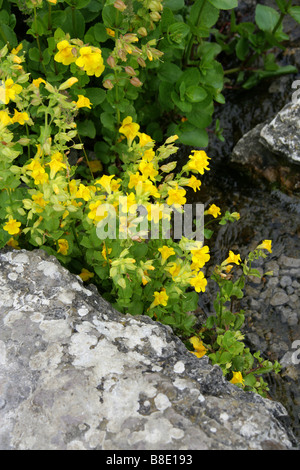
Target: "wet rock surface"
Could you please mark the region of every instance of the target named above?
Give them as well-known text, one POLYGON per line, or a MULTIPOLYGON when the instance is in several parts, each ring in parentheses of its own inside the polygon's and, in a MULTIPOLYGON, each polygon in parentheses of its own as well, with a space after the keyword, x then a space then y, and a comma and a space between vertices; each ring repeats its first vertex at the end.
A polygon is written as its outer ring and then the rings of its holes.
POLYGON ((188 351, 180 340, 174 336, 170 328, 154 322, 149 317, 134 317, 119 314, 90 287, 86 288, 78 278, 67 271, 53 258, 38 250, 31 252, 21 250, 0 252, 0 322, 0 449, 6 450, 141 449, 289 449, 298 448, 290 428, 287 412, 281 404, 241 390, 225 380, 219 368, 211 366, 207 358, 198 359, 188 351))

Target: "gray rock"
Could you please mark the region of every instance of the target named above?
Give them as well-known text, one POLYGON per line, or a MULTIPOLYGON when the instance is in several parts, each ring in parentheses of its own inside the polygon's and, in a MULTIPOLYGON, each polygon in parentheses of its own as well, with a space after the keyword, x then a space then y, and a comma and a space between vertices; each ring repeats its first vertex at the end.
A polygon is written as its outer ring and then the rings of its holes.
POLYGON ((281 404, 244 391, 226 381, 219 367, 211 365, 207 357, 199 359, 188 351, 182 342, 172 333, 171 329, 146 317, 125 316, 116 311, 91 288, 84 287, 78 277, 69 273, 53 258, 38 250, 27 252, 22 250, 0 252, 0 429, 0 450, 87 450, 234 449, 294 449, 296 444, 288 423, 288 413, 281 404))
POLYGON ((280 289, 273 295, 273 296, 270 301, 270 304, 273 306, 278 306, 286 304, 289 302, 289 297, 284 290, 280 289))
POLYGON ((284 276, 280 279, 280 283, 281 287, 286 288, 286 287, 291 285, 292 284, 292 280, 290 276, 284 276))
POLYGON ((260 142, 274 153, 284 156, 293 163, 300 163, 300 142, 299 138, 300 130, 300 121, 299 117, 300 109, 300 102, 293 103, 289 103, 283 107, 283 109, 275 116, 273 120, 262 128, 260 132, 260 142))
POLYGON ((278 261, 279 265, 282 266, 292 268, 300 268, 300 258, 295 258, 289 257, 285 255, 281 255, 278 261))

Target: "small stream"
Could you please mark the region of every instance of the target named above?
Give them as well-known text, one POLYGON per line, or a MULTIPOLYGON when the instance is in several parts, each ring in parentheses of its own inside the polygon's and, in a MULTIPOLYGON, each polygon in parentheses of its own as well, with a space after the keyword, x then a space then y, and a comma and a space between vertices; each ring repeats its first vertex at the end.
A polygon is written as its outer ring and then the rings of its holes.
MULTIPOLYGON (((245 332, 248 345, 253 351, 260 350, 263 357, 280 361, 293 353, 292 342, 300 339, 300 196, 286 194, 277 188, 252 179, 230 164, 229 157, 235 144, 247 132, 258 124, 272 118, 291 98, 291 83, 296 77, 283 77, 279 80, 264 83, 249 92, 228 93, 225 106, 217 108, 216 114, 224 130, 225 143, 212 138, 207 153, 211 158, 210 165, 211 170, 204 175, 200 192, 191 194, 192 202, 213 203, 220 207, 223 214, 226 210, 239 212, 241 217, 238 222, 216 227, 216 232, 209 242, 211 250, 211 267, 222 261, 228 256, 229 249, 239 252, 243 258, 264 239, 271 239, 273 251, 265 259, 257 262, 256 266, 263 272, 274 268, 274 275, 262 281, 249 282, 245 289, 245 296, 238 307, 245 309, 246 319, 245 332), (276 306, 272 305, 275 293, 283 290, 281 285, 283 276, 291 279, 289 288, 290 298, 295 303, 276 306), (299 259, 299 269, 282 265, 280 261, 282 256, 299 259)), ((294 433, 300 444, 300 365, 289 364, 277 375, 271 374, 266 379, 270 387, 269 398, 281 402, 289 412, 294 433)), ((205 316, 212 313, 215 284, 210 279, 207 292, 200 295, 199 306, 205 316)), ((181 149, 182 159, 188 156, 190 149, 181 149)))

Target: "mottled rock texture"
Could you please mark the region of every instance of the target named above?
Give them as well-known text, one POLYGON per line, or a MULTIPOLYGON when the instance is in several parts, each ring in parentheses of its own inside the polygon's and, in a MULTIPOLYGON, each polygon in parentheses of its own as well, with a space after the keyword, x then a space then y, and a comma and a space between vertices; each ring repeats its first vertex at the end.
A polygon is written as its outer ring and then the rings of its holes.
POLYGON ((116 450, 148 450, 239 449, 291 449, 295 446, 285 408, 280 404, 251 393, 246 393, 226 381, 218 367, 212 367, 206 357, 199 359, 190 353, 170 329, 145 317, 124 316, 117 312, 91 288, 86 288, 78 278, 68 272, 53 258, 38 250, 31 252, 22 251, 0 251, 0 450, 71 450, 75 449, 116 450))

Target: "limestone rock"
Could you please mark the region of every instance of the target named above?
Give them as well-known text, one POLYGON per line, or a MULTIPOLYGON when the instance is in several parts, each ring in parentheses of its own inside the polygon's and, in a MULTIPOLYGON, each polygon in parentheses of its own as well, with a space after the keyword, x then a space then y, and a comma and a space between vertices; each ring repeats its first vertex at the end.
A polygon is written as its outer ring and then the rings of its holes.
POLYGON ((295 103, 289 103, 282 108, 281 112, 277 113, 273 120, 262 128, 260 134, 261 142, 274 153, 285 156, 292 163, 300 164, 300 102, 296 101, 295 103))
POLYGON ((211 366, 207 357, 200 359, 191 354, 169 328, 153 321, 147 317, 135 317, 118 313, 91 287, 85 287, 79 278, 69 273, 53 258, 38 250, 0 251, 0 450, 123 450, 136 450, 253 449, 293 449, 296 444, 289 426, 287 411, 281 404, 241 390, 225 380, 219 367, 211 366))

